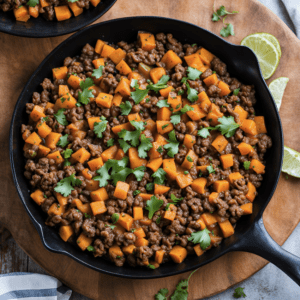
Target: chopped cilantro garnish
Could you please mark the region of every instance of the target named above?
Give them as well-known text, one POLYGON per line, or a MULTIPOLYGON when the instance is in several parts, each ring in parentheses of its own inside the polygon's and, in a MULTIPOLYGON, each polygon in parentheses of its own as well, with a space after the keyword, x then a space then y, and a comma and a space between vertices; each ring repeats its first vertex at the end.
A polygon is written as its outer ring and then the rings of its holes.
POLYGON ((70 175, 72 176, 66 177, 58 182, 57 186, 54 189, 56 192, 61 194, 65 197, 69 196, 74 189, 75 184, 76 185, 78 186, 82 184, 81 180, 77 179, 76 179, 74 174, 70 175))
POLYGON ((156 184, 163 185, 165 180, 166 180, 166 172, 161 168, 160 167, 157 171, 152 174, 152 176, 154 179, 154 183, 156 184))
POLYGON ((146 202, 146 206, 145 209, 149 211, 148 216, 149 219, 153 219, 152 218, 155 212, 159 210, 159 208, 163 205, 164 201, 159 199, 154 196, 153 196, 146 202))
POLYGON ((103 133, 106 129, 108 121, 104 120, 100 122, 95 122, 94 125, 94 132, 98 138, 102 138, 103 137, 103 133))
POLYGON ((121 115, 128 115, 130 112, 132 108, 132 106, 130 102, 128 101, 124 102, 126 103, 121 103, 120 106, 121 111, 121 115))
POLYGON ((169 137, 168 144, 164 145, 164 149, 168 150, 167 155, 170 157, 174 157, 174 155, 178 153, 179 147, 179 143, 176 138, 175 130, 172 130, 168 135, 169 137))
POLYGON ((94 69, 92 75, 94 77, 97 79, 101 78, 103 74, 103 72, 104 66, 100 65, 98 69, 94 69))
POLYGON ((68 124, 66 117, 64 113, 65 110, 66 112, 66 109, 64 108, 60 109, 59 109, 56 114, 54 114, 55 117, 58 123, 64 126, 67 126, 68 124))
POLYGON ((112 138, 107 141, 107 146, 110 147, 114 145, 114 139, 112 138))
POLYGON ((205 250, 210 245, 211 241, 209 234, 211 232, 206 228, 202 230, 197 232, 194 232, 190 235, 192 236, 188 238, 188 240, 194 242, 192 243, 197 244, 199 243, 202 250, 205 250))
POLYGON ((65 135, 60 137, 59 141, 57 142, 57 146, 59 146, 63 148, 66 146, 67 146, 68 142, 68 137, 69 135, 67 134, 65 135))

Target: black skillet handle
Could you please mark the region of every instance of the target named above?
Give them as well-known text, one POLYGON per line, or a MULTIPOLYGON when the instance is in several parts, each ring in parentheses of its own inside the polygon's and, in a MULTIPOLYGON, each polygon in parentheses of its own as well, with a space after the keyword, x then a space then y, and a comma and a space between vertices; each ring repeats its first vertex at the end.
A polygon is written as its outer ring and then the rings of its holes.
POLYGON ((254 223, 254 229, 252 228, 244 237, 238 244, 236 251, 243 251, 252 253, 261 256, 275 265, 288 275, 292 279, 300 286, 300 258, 296 256, 281 248, 271 237, 265 228, 262 218, 259 221, 254 223))

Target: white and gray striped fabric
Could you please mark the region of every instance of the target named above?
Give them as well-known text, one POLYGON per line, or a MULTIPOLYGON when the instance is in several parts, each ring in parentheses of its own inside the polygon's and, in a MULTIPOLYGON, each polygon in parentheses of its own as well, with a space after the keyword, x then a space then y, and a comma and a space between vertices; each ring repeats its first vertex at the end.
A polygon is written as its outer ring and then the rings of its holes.
POLYGON ((29 300, 69 300, 72 293, 72 291, 55 278, 47 275, 36 274, 30 273, 25 273, 12 273, 0 275, 0 300, 16 299, 20 300, 24 299, 29 300))

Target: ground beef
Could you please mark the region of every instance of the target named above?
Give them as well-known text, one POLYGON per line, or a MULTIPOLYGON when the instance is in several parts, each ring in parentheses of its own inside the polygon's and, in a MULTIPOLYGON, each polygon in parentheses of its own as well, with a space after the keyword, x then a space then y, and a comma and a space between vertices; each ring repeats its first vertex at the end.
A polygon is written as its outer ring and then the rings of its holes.
MULTIPOLYGON (((189 255, 194 253, 193 233, 203 230, 205 225, 210 230, 211 246, 217 247, 223 239, 222 222, 236 223, 245 213, 245 206, 251 206, 263 179, 264 169, 264 157, 273 142, 264 129, 259 132, 247 132, 243 126, 233 131, 230 137, 224 137, 215 129, 220 117, 230 118, 240 125, 245 117, 256 126, 254 105, 256 101, 254 87, 242 83, 228 74, 226 64, 214 56, 209 65, 201 67, 202 74, 194 80, 187 78, 190 72, 184 57, 203 51, 196 45, 182 44, 171 35, 159 33, 152 47, 145 49, 141 40, 129 44, 123 41, 111 46, 110 51, 121 51, 130 73, 125 75, 121 74, 116 62, 107 57, 102 58, 91 45, 86 44, 78 56, 65 58, 62 63, 66 70, 64 76, 52 79, 46 78, 41 82, 40 90, 33 93, 32 103, 26 103, 26 113, 30 115, 28 123, 21 126, 22 138, 26 141, 24 147, 25 164, 24 175, 32 187, 32 197, 40 206, 45 216, 46 224, 58 230, 63 239, 93 254, 95 258, 104 257, 121 267, 126 261, 130 266, 156 266, 171 260, 178 247, 189 255), (166 57, 171 53, 178 63, 162 73, 168 76, 165 83, 154 85, 158 79, 153 74, 156 68, 166 68, 168 64, 166 57), (103 65, 101 78, 91 78, 98 58, 103 65), (142 93, 149 83, 152 88, 138 102, 132 92, 142 93), (192 103, 187 100, 192 88, 199 96, 200 102, 192 103), (220 150, 215 143, 221 136, 226 142, 220 150), (153 217, 149 219, 152 202, 157 202, 153 217), (227 94, 223 95, 219 80, 227 87, 227 94), (213 77, 219 81, 208 85, 206 80, 213 77), (86 88, 79 84, 74 85, 72 80, 85 82, 86 88), (73 103, 70 107, 65 105, 73 97, 73 103), (160 130, 156 121, 163 122, 160 130), (88 95, 87 100, 82 102, 83 95, 88 95), (156 257, 162 252, 162 261, 156 257), (100 102, 102 96, 109 101, 100 102), (162 90, 168 89, 169 93, 165 95, 162 90), (66 89, 66 94, 62 95, 61 89, 66 89), (59 110, 62 104, 65 110, 59 110), (231 93, 238 88, 238 93, 231 93), (179 102, 172 106, 174 100, 179 102)), ((49 19, 53 18, 52 6, 44 9, 49 19)), ((77 3, 82 7, 89 8, 89 0, 81 0, 77 3)), ((60 0, 52 0, 51 4, 56 6, 60 0)), ((7 2, 2 2, 2 9, 7 9, 7 2)))

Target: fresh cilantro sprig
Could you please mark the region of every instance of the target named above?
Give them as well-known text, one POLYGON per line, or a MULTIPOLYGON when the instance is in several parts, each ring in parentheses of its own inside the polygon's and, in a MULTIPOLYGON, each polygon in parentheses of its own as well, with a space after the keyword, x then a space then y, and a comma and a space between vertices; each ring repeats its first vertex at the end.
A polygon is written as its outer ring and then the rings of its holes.
POLYGON ((146 138, 145 134, 141 134, 141 138, 140 136, 141 142, 138 148, 138 156, 141 158, 146 158, 147 156, 147 151, 149 151, 153 146, 150 138, 146 138))
POLYGON ((63 151, 62 150, 63 157, 64 155, 65 163, 64 161, 64 166, 70 166, 71 164, 68 159, 69 158, 70 158, 73 152, 73 150, 71 149, 67 149, 63 151))
POLYGON ((240 88, 238 88, 233 91, 233 95, 237 96, 240 90, 240 88))
POLYGON ((245 170, 249 170, 251 162, 249 161, 245 161, 243 164, 243 165, 245 169, 245 170))
POLYGON ((60 137, 59 141, 57 142, 57 146, 59 146, 63 148, 66 146, 67 146, 68 142, 68 137, 69 135, 67 134, 65 135, 60 137))
POLYGON ((209 130, 217 130, 221 131, 221 134, 228 138, 233 136, 240 125, 236 123, 235 122, 233 117, 231 116, 227 117, 223 116, 222 118, 218 118, 219 124, 214 127, 205 127, 198 131, 197 135, 203 137, 203 138, 207 138, 210 135, 209 130))
POLYGON ((175 154, 177 154, 179 150, 179 143, 176 138, 175 130, 172 130, 168 135, 169 138, 168 143, 169 144, 164 145, 164 149, 168 150, 167 154, 168 156, 173 158, 175 154))
POLYGON ((121 139, 118 139, 118 141, 120 145, 120 146, 123 150, 125 154, 129 149, 131 147, 128 143, 121 139))
POLYGON ((222 28, 220 32, 221 36, 226 37, 227 37, 230 35, 235 35, 233 26, 231 23, 227 23, 225 24, 224 22, 227 16, 227 15, 240 13, 237 11, 228 12, 223 5, 215 12, 213 12, 212 21, 216 22, 222 20, 223 22, 226 26, 222 28))
POLYGON ((80 83, 80 87, 82 91, 79 91, 78 94, 78 102, 86 105, 87 104, 90 102, 90 98, 94 98, 94 96, 91 89, 89 89, 90 87, 94 85, 94 83, 92 79, 90 78, 86 78, 85 80, 81 80, 80 83))
POLYGON ((202 73, 202 72, 194 68, 190 67, 187 68, 188 75, 188 79, 195 81, 196 79, 200 79, 199 78, 202 73))
POLYGON ((214 173, 215 173, 215 170, 212 165, 210 165, 206 168, 209 173, 209 174, 214 173))
POLYGON ((173 125, 175 125, 179 124, 181 119, 181 115, 183 115, 183 114, 188 112, 189 111, 194 111, 194 108, 186 104, 181 110, 175 113, 171 116, 170 121, 173 125))
POLYGON ((145 87, 149 90, 152 90, 156 92, 156 94, 159 90, 164 89, 168 87, 167 82, 169 81, 170 77, 167 75, 163 75, 160 79, 156 84, 151 83, 145 87))
POLYGON ((117 223, 117 222, 119 219, 119 214, 115 213, 113 213, 111 217, 113 224, 117 223))
POLYGON ((234 293, 233 296, 235 298, 239 298, 244 297, 245 299, 246 295, 244 292, 244 288, 240 287, 239 287, 237 288, 236 288, 234 293))
POLYGON ((121 115, 127 115, 131 112, 132 106, 130 102, 128 101, 124 102, 126 103, 121 103, 120 106, 121 111, 121 115))
POLYGON ((29 0, 27 3, 28 6, 33 7, 34 7, 39 4, 39 0, 29 0))
POLYGON ((156 184, 163 185, 165 180, 166 180, 166 172, 161 168, 160 167, 157 171, 152 174, 152 176, 154 179, 154 183, 156 184))
POLYGON ((107 147, 110 147, 114 145, 114 139, 112 138, 108 140, 107 143, 107 147))
POLYGON ((159 210, 159 208, 163 205, 164 201, 159 199, 155 196, 153 196, 146 202, 146 206, 145 209, 149 211, 148 216, 149 219, 153 219, 152 218, 155 212, 159 210))
POLYGON ((132 131, 128 131, 124 129, 122 129, 117 135, 125 141, 129 141, 133 147, 136 147, 139 143, 139 139, 141 131, 139 130, 132 131))
POLYGON ((183 77, 181 81, 181 82, 185 84, 187 88, 187 98, 190 102, 194 102, 198 100, 198 94, 197 90, 194 89, 190 87, 190 86, 187 80, 190 78, 184 77, 183 77))
POLYGON ((100 67, 99 65, 99 68, 93 70, 92 76, 96 78, 96 79, 100 79, 103 75, 103 71, 104 67, 102 64, 100 67))
POLYGON ((53 189, 58 193, 59 193, 65 197, 69 196, 74 189, 75 186, 78 186, 82 184, 81 180, 77 179, 76 179, 74 174, 70 175, 72 176, 66 177, 58 182, 56 187, 53 189))
POLYGON ((139 104, 147 95, 149 90, 147 89, 143 90, 138 88, 140 87, 136 86, 135 87, 135 91, 131 92, 131 98, 134 100, 135 104, 139 104))
POLYGON ((188 238, 188 241, 192 241, 194 244, 198 244, 199 243, 202 250, 204 250, 208 247, 210 246, 211 240, 210 236, 209 235, 210 231, 206 228, 203 229, 203 230, 196 232, 194 232, 190 235, 192 236, 188 238))
POLYGON ((168 203, 166 206, 165 210, 169 210, 169 206, 172 204, 176 205, 177 204, 181 201, 183 200, 183 196, 182 198, 178 198, 173 194, 171 194, 171 198, 172 202, 168 203))
MULTIPOLYGON (((173 300, 187 300, 188 298, 188 291, 189 281, 191 277, 198 269, 197 269, 191 273, 188 278, 189 279, 181 280, 176 286, 176 288, 173 294, 170 299, 173 300)), ((169 292, 169 290, 167 289, 160 289, 158 293, 155 296, 155 300, 167 300, 169 296, 167 296, 169 292)))
POLYGON ((107 120, 103 120, 100 122, 95 122, 94 124, 94 128, 93 130, 96 135, 98 138, 102 138, 103 136, 103 132, 106 130, 108 121, 107 120))
POLYGON ((160 107, 158 108, 166 107, 170 107, 170 104, 169 104, 167 99, 163 100, 159 100, 156 104, 156 106, 160 107))
POLYGON ((134 174, 137 180, 137 181, 141 181, 144 175, 144 172, 147 168, 143 166, 133 169, 127 167, 129 161, 128 157, 125 156, 120 160, 109 159, 101 168, 96 171, 98 175, 93 178, 93 180, 95 180, 99 181, 99 187, 103 187, 107 185, 109 180, 112 180, 113 184, 116 185, 118 181, 123 181, 123 183, 130 174, 134 174))
POLYGON ((64 125, 62 126, 67 126, 68 124, 66 117, 64 113, 65 110, 66 112, 66 109, 64 108, 60 109, 59 109, 55 115, 54 113, 55 118, 59 124, 64 125))

